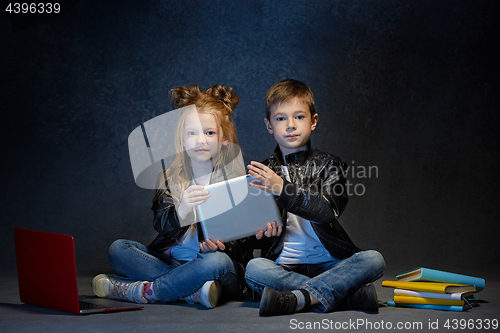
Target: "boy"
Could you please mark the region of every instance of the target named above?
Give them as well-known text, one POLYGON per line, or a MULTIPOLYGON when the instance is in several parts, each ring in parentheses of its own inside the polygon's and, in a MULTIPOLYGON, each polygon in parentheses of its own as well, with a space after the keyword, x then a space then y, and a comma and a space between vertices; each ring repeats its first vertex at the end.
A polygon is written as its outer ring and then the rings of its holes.
POLYGON ((311 148, 310 137, 318 122, 312 91, 304 82, 288 79, 279 82, 272 86, 267 93, 265 122, 268 132, 273 135, 278 145, 272 155, 262 163, 252 161, 248 167, 249 173, 261 182, 252 185, 275 195, 278 206, 282 209, 283 227, 277 228, 274 222, 265 234, 257 234, 262 250, 260 258, 252 259, 247 266, 245 277, 249 286, 262 295, 258 314, 265 316, 289 314, 310 309, 320 312, 342 309, 357 309, 373 312, 378 312, 378 299, 372 282, 381 277, 385 269, 384 258, 376 251, 362 251, 355 246, 337 220, 348 202, 345 186, 346 181, 341 171, 346 169, 345 164, 340 158, 311 148))

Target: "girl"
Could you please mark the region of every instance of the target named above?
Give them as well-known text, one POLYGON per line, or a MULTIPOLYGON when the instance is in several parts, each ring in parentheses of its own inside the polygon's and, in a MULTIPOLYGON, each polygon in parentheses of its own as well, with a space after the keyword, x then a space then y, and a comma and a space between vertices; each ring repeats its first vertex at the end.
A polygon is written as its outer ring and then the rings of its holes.
POLYGON ((244 282, 243 266, 251 259, 251 250, 243 250, 239 242, 224 242, 204 239, 201 228, 197 224, 194 208, 205 201, 210 194, 202 189, 205 185, 245 174, 243 163, 238 163, 240 155, 234 125, 231 119, 233 111, 239 100, 231 88, 216 84, 206 91, 194 85, 172 89, 170 93, 173 100, 174 108, 181 108, 182 114, 177 126, 175 143, 176 156, 170 168, 165 171, 153 201, 154 227, 159 234, 149 246, 128 240, 117 240, 110 247, 108 255, 110 264, 114 269, 129 278, 112 275, 100 274, 93 279, 92 288, 96 296, 142 303, 151 303, 156 301, 171 302, 183 299, 191 303, 202 303, 208 308, 215 307, 223 289, 232 295, 241 293, 244 282))

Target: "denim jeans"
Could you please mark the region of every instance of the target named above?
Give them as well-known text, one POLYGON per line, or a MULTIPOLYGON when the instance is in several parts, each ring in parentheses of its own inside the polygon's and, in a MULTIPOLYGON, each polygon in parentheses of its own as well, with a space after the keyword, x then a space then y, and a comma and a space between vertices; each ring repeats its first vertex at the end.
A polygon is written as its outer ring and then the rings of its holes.
POLYGON ((112 268, 118 272, 134 280, 153 282, 154 293, 163 302, 172 302, 192 294, 202 287, 206 281, 217 280, 223 285, 223 290, 229 293, 239 292, 239 280, 237 266, 225 253, 219 251, 200 253, 193 260, 186 262, 180 262, 148 248, 142 244, 134 241, 120 239, 114 242, 109 248, 108 259, 112 268))
POLYGON ((355 292, 365 284, 372 282, 381 277, 385 269, 385 261, 379 252, 372 250, 357 253, 346 259, 333 261, 317 264, 300 264, 288 265, 278 264, 271 260, 263 258, 252 259, 248 264, 246 270, 246 279, 249 286, 261 295, 265 286, 278 291, 287 291, 303 289, 308 292, 321 303, 312 308, 318 312, 327 312, 332 310, 340 304, 343 299, 355 292))

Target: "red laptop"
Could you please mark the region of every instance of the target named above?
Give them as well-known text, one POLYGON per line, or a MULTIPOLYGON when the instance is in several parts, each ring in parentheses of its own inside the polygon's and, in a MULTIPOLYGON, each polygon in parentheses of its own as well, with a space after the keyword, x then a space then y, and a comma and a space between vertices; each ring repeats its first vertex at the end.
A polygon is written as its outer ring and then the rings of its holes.
POLYGON ((15 238, 16 256, 20 298, 23 303, 57 310, 77 314, 85 314, 129 310, 140 309, 144 306, 135 305, 101 298, 92 298, 80 299, 78 292, 76 266, 74 247, 74 240, 72 236, 19 228, 15 228, 14 232, 15 238))

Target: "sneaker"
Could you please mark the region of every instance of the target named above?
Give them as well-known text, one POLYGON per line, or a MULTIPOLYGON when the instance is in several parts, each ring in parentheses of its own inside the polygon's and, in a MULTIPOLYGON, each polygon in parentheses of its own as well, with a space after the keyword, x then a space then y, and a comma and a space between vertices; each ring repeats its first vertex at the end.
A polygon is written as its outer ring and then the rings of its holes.
POLYGON ((369 312, 378 312, 379 308, 378 299, 375 287, 372 283, 370 283, 363 286, 353 294, 348 297, 343 303, 343 308, 346 310, 361 310, 369 312))
POLYGON ((148 303, 144 295, 144 285, 149 282, 145 281, 138 281, 115 275, 100 274, 95 277, 92 282, 92 289, 95 295, 100 297, 125 301, 140 303, 148 303))
POLYGON ((297 302, 297 298, 293 293, 289 292, 281 293, 275 290, 265 287, 261 299, 259 309, 259 316, 273 316, 280 315, 291 314, 296 312, 297 302))
POLYGON ((207 281, 199 290, 189 296, 182 298, 186 301, 191 304, 198 303, 202 304, 206 307, 210 309, 215 307, 221 295, 222 290, 222 286, 220 285, 219 281, 207 281))

